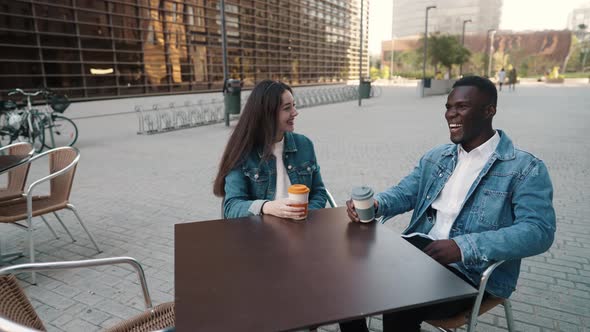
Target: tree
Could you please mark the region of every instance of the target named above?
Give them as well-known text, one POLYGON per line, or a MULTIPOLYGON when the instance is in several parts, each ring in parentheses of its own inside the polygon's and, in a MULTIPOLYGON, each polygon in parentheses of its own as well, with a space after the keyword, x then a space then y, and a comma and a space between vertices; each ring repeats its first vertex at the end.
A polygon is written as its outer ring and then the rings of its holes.
POLYGON ((383 65, 380 71, 380 78, 387 79, 389 78, 390 74, 390 67, 386 65, 383 65))
MULTIPOLYGON (((448 68, 447 69, 451 77, 452 65, 459 65, 468 62, 471 55, 471 52, 460 43, 457 37, 449 35, 433 35, 428 38, 428 52, 427 57, 430 63, 435 67, 435 72, 438 65, 448 68)), ((423 40, 422 38, 421 44, 423 44, 423 40)), ((421 52, 423 52, 423 48, 421 48, 421 52)))

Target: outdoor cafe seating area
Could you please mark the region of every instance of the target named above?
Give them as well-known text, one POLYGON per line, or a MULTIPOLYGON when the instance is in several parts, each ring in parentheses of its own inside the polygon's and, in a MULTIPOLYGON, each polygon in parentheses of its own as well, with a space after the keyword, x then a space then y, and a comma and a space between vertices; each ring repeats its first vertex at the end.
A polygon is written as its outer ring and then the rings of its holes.
POLYGON ((106 331, 253 331, 314 330, 329 324, 464 298, 474 298, 474 308, 448 320, 428 322, 442 330, 466 325, 468 331, 474 331, 478 316, 498 305, 503 305, 509 330, 514 330, 509 300, 497 299, 482 300, 488 277, 501 262, 494 263, 484 272, 479 289, 475 289, 377 221, 365 225, 348 221, 345 207, 338 207, 330 192, 327 209, 310 211, 305 222, 295 222, 270 215, 180 223, 175 225, 174 281, 175 301, 156 305, 152 301, 144 272, 140 262, 130 257, 113 257, 61 262, 37 262, 35 258, 35 228, 47 227, 58 241, 89 241, 99 254, 101 240, 93 238, 91 221, 87 226, 82 219, 84 211, 78 211, 69 199, 80 155, 76 148, 60 147, 35 155, 30 143, 16 143, 0 149, 0 173, 6 177, 6 186, 0 190, 0 223, 13 225, 23 229, 27 236, 27 247, 15 252, 0 252, 0 331, 45 331, 45 326, 22 287, 25 281, 17 279, 22 275, 31 274, 31 284, 37 284, 35 273, 47 271, 68 271, 99 266, 118 265, 129 267, 136 273, 145 304, 145 312, 120 322, 106 331), (75 239, 59 215, 63 213, 72 213, 88 238, 75 239), (30 178, 29 173, 30 166, 44 158, 48 160, 49 174, 40 178, 30 178), (59 239, 55 227, 63 228, 69 239, 59 239), (38 187, 44 184, 49 186, 48 195, 38 194, 38 187), (11 263, 24 255, 30 263, 16 264, 11 263), (55 216, 49 221, 46 214, 55 216))

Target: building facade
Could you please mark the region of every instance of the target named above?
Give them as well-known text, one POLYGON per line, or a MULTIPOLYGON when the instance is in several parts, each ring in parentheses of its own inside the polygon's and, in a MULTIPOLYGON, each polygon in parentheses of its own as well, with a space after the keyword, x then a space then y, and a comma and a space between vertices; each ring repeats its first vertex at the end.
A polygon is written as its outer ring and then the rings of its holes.
MULTIPOLYGON (((0 0, 0 93, 3 99, 11 88, 31 89, 46 87, 68 95, 71 99, 90 99, 221 90, 223 83, 220 1, 195 0, 0 0)), ((360 25, 361 0, 225 0, 229 77, 243 80, 246 88, 263 79, 278 79, 294 85, 323 84, 341 82, 359 77, 360 25)), ((363 71, 368 72, 367 42, 369 0, 363 0, 363 21, 363 71)))
POLYGON ((466 25, 466 33, 484 33, 489 29, 498 29, 500 23, 502 0, 395 0, 393 3, 394 7, 393 12, 393 35, 399 38, 424 34, 425 26, 425 10, 427 6, 436 5, 437 8, 429 11, 429 25, 428 30, 431 32, 438 32, 457 35, 462 33, 463 21, 471 19, 472 23, 466 25))

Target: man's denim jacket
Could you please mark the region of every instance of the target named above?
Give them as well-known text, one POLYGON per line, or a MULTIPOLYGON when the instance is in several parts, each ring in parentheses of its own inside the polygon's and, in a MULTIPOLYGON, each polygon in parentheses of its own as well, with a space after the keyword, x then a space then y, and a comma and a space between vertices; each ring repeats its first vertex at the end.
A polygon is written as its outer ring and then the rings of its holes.
MULTIPOLYGON (((494 271, 485 289, 495 296, 507 298, 515 289, 520 269, 521 258, 536 255, 548 250, 553 241, 556 226, 555 213, 552 204, 553 189, 547 169, 543 162, 529 153, 514 148, 513 143, 504 132, 500 131, 500 141, 496 149, 470 188, 464 202, 463 206, 450 231, 449 238, 454 240, 461 250, 462 261, 452 265, 463 273, 478 286, 482 271, 495 261, 508 260, 494 271)), ((399 184, 376 196, 379 206, 377 213, 388 218, 414 209, 411 221, 404 233, 419 232, 428 234, 435 222, 426 212, 441 191, 454 170, 457 160, 457 145, 447 144, 433 149, 424 155, 411 174, 401 180, 399 184)))
MULTIPOLYGON (((241 163, 226 176, 225 183, 224 216, 228 219, 260 214, 262 205, 266 201, 275 199, 276 189, 276 161, 274 157, 267 161, 262 159, 262 150, 256 149, 241 163)), ((284 136, 284 144, 283 161, 291 184, 303 184, 310 188, 309 199, 309 209, 317 209, 324 208, 327 200, 327 194, 320 173, 320 167, 317 162, 312 142, 305 136, 287 131, 284 136)))

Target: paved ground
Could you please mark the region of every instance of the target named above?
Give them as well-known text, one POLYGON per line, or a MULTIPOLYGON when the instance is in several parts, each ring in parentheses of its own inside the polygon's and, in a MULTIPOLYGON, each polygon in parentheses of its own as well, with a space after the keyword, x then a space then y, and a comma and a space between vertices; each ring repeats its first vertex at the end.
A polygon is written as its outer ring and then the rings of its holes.
MULTIPOLYGON (((221 124, 149 136, 136 135, 137 121, 134 114, 76 120, 81 133, 78 145, 82 155, 71 198, 104 250, 103 254, 95 255, 90 242, 70 215, 64 212, 64 220, 79 238, 77 243, 70 243, 63 232, 57 241, 39 220, 36 238, 39 261, 49 261, 127 255, 137 258, 145 267, 151 292, 156 303, 173 300, 173 225, 180 222, 218 218, 220 201, 211 194, 211 184, 222 149, 230 131, 221 124)), ((524 260, 517 292, 512 296, 518 331, 587 331, 590 327, 590 272, 589 181, 590 151, 586 142, 590 126, 590 86, 550 86, 533 84, 520 86, 516 92, 501 92, 495 126, 506 130, 519 146, 534 153, 547 163, 554 183, 558 226, 556 241, 548 253, 524 260)), ((365 101, 362 109, 352 102, 302 109, 296 124, 297 131, 313 138, 324 179, 339 203, 343 203, 353 185, 368 184, 380 191, 395 183, 408 173, 421 155, 432 146, 447 142, 448 136, 443 117, 445 96, 418 99, 413 87, 384 87, 381 98, 365 101)), ((109 267, 66 272, 45 273, 39 276, 37 286, 27 285, 28 275, 21 275, 27 292, 46 325, 52 331, 96 331, 142 310, 141 292, 133 273, 127 268, 109 267)), ((23 230, 0 224, 0 232, 5 238, 4 248, 24 248, 23 230)), ((499 309, 481 317, 480 331, 505 331, 505 320, 499 309)), ((408 221, 409 215, 403 215, 388 224, 400 231, 408 221)), ((373 318, 370 326, 376 331, 380 331, 381 321, 373 318)), ((44 169, 35 166, 31 174, 40 175, 44 169)))

